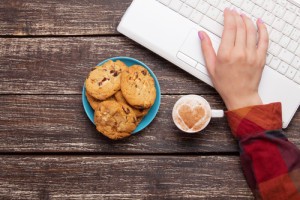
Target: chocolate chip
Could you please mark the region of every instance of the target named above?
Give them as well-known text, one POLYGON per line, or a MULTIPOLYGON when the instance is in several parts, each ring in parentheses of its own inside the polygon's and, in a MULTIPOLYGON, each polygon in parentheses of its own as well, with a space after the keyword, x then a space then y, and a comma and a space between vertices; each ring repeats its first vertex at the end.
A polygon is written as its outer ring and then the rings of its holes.
POLYGON ((103 81, 98 82, 98 85, 101 86, 103 82, 111 80, 110 79, 105 77, 101 80, 103 81))
POLYGON ((144 69, 141 73, 145 76, 147 75, 147 73, 144 69))
POLYGON ((115 71, 113 75, 115 77, 119 75, 119 72, 115 71))
POLYGON ((127 114, 131 113, 130 112, 130 109, 129 108, 125 108, 122 106, 123 111, 127 114))
POLYGON ((136 108, 140 110, 146 109, 142 106, 133 106, 136 108))
POLYGON ((110 73, 113 74, 117 71, 114 70, 111 70, 110 73))

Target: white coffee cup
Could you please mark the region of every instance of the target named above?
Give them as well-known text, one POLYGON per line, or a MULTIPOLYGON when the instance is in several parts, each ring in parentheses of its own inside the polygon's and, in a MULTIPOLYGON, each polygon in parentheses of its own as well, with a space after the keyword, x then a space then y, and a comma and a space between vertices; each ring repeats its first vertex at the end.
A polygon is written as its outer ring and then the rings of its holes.
POLYGON ((188 95, 181 97, 175 104, 172 113, 173 120, 176 126, 181 130, 187 133, 193 133, 198 132, 204 129, 209 123, 212 117, 213 118, 219 118, 224 117, 224 111, 222 110, 212 110, 209 103, 203 97, 196 95, 188 95))

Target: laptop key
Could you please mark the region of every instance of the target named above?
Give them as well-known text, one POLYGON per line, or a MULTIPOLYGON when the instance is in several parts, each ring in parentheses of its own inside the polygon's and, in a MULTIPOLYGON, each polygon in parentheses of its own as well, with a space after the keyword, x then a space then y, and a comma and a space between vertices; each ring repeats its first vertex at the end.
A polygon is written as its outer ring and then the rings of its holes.
POLYGON ((287 10, 283 18, 285 18, 283 19, 289 23, 289 24, 293 24, 294 21, 296 17, 296 14, 288 10, 287 10))
POLYGON ((296 56, 293 61, 292 64, 293 67, 297 69, 300 69, 300 58, 296 56))
POLYGON ((179 0, 172 0, 170 4, 169 3, 169 7, 173 10, 177 12, 179 11, 183 3, 179 0))
POLYGON ((297 72, 297 70, 295 68, 291 67, 290 66, 286 73, 286 75, 285 73, 286 77, 291 78, 289 79, 293 79, 297 72))
POLYGON ((270 39, 275 42, 281 41, 280 40, 282 36, 282 33, 274 29, 273 29, 270 34, 270 39))
POLYGON ((179 11, 179 13, 186 17, 187 18, 190 16, 193 10, 193 8, 186 4, 183 4, 179 11))
POLYGON ((292 12, 295 13, 297 11, 297 7, 290 3, 287 3, 286 8, 292 12))
POLYGON ((210 0, 208 1, 212 6, 217 7, 220 1, 221 0, 210 0))
POLYGON ((253 10, 252 11, 252 15, 253 15, 257 18, 258 18, 262 17, 265 11, 263 8, 256 5, 255 5, 253 10))
POLYGON ((165 5, 170 5, 168 4, 172 1, 170 0, 160 0, 158 1, 165 5))
POLYGON ((284 34, 288 36, 292 33, 293 29, 294 29, 292 25, 291 27, 291 25, 286 23, 286 24, 282 31, 283 33, 284 34))
POLYGON ((271 63, 273 56, 269 53, 267 53, 266 62, 267 66, 268 65, 271 63))
POLYGON ((281 31, 283 30, 281 29, 283 29, 285 25, 285 21, 281 20, 283 19, 277 18, 276 18, 272 25, 276 30, 281 31))
POLYGON ((298 43, 293 40, 292 39, 287 48, 287 49, 292 52, 295 52, 296 48, 297 50, 298 44, 298 43))
POLYGON ((221 14, 217 17, 216 21, 219 22, 222 26, 224 23, 224 14, 223 13, 219 13, 221 14))
POLYGON ((207 16, 208 16, 213 19, 216 20, 219 15, 221 12, 216 8, 212 6, 211 5, 207 12, 207 16))
POLYGON ((276 70, 278 67, 280 63, 281 62, 279 58, 275 57, 274 57, 269 65, 270 67, 276 70))
POLYGON ((289 67, 288 64, 284 63, 286 62, 281 62, 277 70, 279 72, 282 74, 285 74, 287 71, 289 67))
POLYGON ((210 31, 219 37, 222 37, 222 33, 224 28, 223 27, 223 26, 219 24, 219 23, 214 20, 211 19, 204 15, 202 19, 199 24, 201 26, 210 31))
POLYGON ((295 54, 299 57, 300 57, 300 43, 296 51, 295 50, 295 54))
POLYGON ((250 1, 246 0, 246 2, 245 0, 241 7, 242 9, 243 10, 249 13, 251 13, 251 12, 253 9, 255 4, 250 1))
POLYGON ((263 6, 262 7, 267 10, 271 12, 272 12, 275 7, 276 4, 275 3, 273 0, 265 0, 263 6))
POLYGON ((202 0, 200 0, 196 8, 197 10, 204 14, 206 14, 206 13, 210 6, 208 3, 202 0))
POLYGON ((196 7, 199 1, 200 0, 186 0, 185 3, 186 3, 190 6, 194 8, 196 7))
POLYGON ((281 39, 279 43, 282 47, 286 48, 289 43, 290 43, 291 39, 288 37, 284 35, 281 39))
POLYGON ((269 51, 270 53, 276 56, 280 53, 282 48, 277 44, 273 42, 270 42, 269 51))
POLYGON ((300 17, 297 17, 295 23, 294 23, 297 28, 300 29, 300 17))
POLYGON ((286 9, 283 7, 279 5, 276 5, 276 6, 272 13, 276 15, 277 17, 281 18, 285 13, 286 9))
POLYGON ((300 84, 300 71, 298 71, 295 76, 293 80, 297 83, 300 84))
POLYGON ((225 8, 228 8, 233 5, 230 4, 232 3, 227 0, 221 0, 221 1, 218 5, 218 10, 219 8, 222 12, 225 8))
POLYGON ((300 35, 300 31, 295 28, 292 32, 290 36, 291 38, 297 41, 298 39, 299 41, 300 35))
POLYGON ((192 14, 191 14, 189 19, 196 23, 197 25, 199 23, 202 18, 203 15, 198 11, 196 10, 194 10, 192 14))
POLYGON ((266 11, 263 17, 264 22, 268 24, 268 25, 272 25, 273 22, 275 18, 275 16, 271 13, 267 11, 266 11))
POLYGON ((286 49, 282 49, 282 50, 278 56, 279 58, 289 64, 293 61, 294 57, 294 54, 293 54, 287 50, 286 49))

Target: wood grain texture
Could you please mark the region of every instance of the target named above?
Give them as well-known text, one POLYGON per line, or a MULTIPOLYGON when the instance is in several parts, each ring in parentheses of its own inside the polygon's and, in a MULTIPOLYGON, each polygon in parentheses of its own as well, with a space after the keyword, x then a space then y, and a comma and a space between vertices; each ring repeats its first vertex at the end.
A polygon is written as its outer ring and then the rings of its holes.
POLYGON ((193 76, 134 42, 124 37, 99 37, 77 38, 68 37, 66 38, 5 38, 0 39, 0 53, 1 57, 0 62, 0 94, 80 94, 84 82, 87 75, 92 68, 100 62, 108 58, 119 56, 126 56, 133 57, 147 64, 155 73, 161 85, 161 90, 163 94, 188 94, 192 93, 201 94, 216 94, 215 90, 193 76))
POLYGON ((112 199, 197 199, 253 199, 252 195, 245 181, 240 167, 239 158, 235 156, 231 157, 210 156, 206 157, 200 156, 187 157, 165 156, 149 156, 123 157, 94 156, 90 157, 80 156, 56 156, 44 157, 36 156, 32 157, 6 156, 0 157, 1 172, 0 175, 0 198, 5 199, 112 199))
MULTIPOLYGON (((180 98, 180 95, 163 95, 160 109, 158 114, 152 123, 146 129, 135 135, 127 139, 115 142, 109 140, 96 131, 95 127, 88 119, 84 112, 81 101, 81 95, 75 95, 1 95, 0 98, 0 152, 95 152, 103 154, 125 154, 138 153, 142 154, 153 153, 180 153, 185 154, 189 153, 230 152, 238 153, 238 148, 236 142, 231 135, 226 119, 213 119, 208 127, 200 134, 185 134, 178 130, 172 121, 171 114, 174 103, 180 98)), ((293 120, 286 133, 290 140, 300 147, 299 131, 300 121, 300 112, 298 111, 293 120)), ((224 107, 219 97, 214 95, 203 95, 215 109, 223 109, 224 107)))
POLYGON ((112 34, 118 34, 116 28, 123 14, 132 1, 133 0, 121 0, 117 1, 105 0, 63 0, 65 1, 57 0, 49 0, 45 1, 35 0, 2 0, 0 4, 0 35, 22 36, 35 35, 89 35, 112 34))

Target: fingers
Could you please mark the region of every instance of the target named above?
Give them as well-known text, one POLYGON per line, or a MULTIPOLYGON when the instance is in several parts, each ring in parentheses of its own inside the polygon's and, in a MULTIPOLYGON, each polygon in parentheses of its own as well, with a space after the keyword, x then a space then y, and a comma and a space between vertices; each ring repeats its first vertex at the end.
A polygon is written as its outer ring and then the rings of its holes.
POLYGON ((257 48, 256 49, 257 41, 257 34, 256 29, 254 25, 254 24, 250 18, 243 14, 241 16, 245 24, 246 28, 247 41, 246 42, 247 49, 252 53, 253 53, 253 55, 257 48))
POLYGON ((235 18, 236 24, 236 32, 235 47, 239 50, 244 51, 246 47, 246 40, 247 36, 246 27, 244 22, 240 15, 235 11, 233 11, 233 14, 235 18))
POLYGON ((236 21, 232 11, 227 8, 224 11, 224 30, 222 36, 221 45, 220 43, 219 51, 223 51, 224 52, 229 51, 234 47, 236 35, 236 21))
POLYGON ((201 41, 201 46, 203 54, 205 59, 206 65, 207 70, 211 76, 214 76, 215 66, 216 58, 216 54, 213 48, 211 41, 209 37, 205 32, 201 31, 199 31, 198 34, 201 41))
POLYGON ((257 22, 259 36, 257 48, 257 53, 260 59, 264 60, 265 61, 267 51, 269 43, 269 38, 267 29, 265 25, 261 19, 258 19, 257 22))

